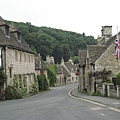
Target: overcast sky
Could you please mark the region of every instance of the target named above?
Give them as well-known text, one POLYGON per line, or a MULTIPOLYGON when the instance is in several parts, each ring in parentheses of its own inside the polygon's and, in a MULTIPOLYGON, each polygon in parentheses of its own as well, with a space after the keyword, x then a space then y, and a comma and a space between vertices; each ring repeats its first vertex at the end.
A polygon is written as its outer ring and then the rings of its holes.
POLYGON ((82 34, 83 32, 87 35, 91 35, 95 37, 96 39, 99 34, 101 37, 101 26, 109 25, 112 26, 113 31, 113 35, 117 33, 116 25, 117 27, 118 25, 118 32, 120 28, 120 15, 119 13, 120 9, 119 0, 0 0, 0 15, 3 19, 8 20, 19 22, 31 22, 32 25, 39 26, 43 26, 55 28, 70 31, 76 32, 82 34))

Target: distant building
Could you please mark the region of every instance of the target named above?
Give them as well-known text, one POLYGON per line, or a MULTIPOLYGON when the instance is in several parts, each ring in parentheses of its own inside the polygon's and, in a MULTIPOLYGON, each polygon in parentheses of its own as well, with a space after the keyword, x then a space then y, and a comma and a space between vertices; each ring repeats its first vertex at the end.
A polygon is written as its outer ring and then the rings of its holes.
POLYGON ((62 57, 60 65, 63 67, 64 78, 66 83, 77 82, 78 80, 78 75, 76 75, 76 74, 78 67, 77 65, 73 64, 72 60, 71 59, 67 62, 64 62, 64 60, 62 57))

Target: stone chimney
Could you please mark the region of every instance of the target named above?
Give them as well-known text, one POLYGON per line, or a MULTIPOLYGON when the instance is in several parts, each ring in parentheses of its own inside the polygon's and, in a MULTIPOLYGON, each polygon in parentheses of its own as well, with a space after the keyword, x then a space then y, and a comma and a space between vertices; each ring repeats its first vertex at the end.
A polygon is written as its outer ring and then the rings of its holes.
POLYGON ((50 56, 48 54, 46 57, 46 62, 49 63, 50 63, 50 56))
POLYGON ((98 36, 97 41, 98 41, 98 45, 102 46, 106 44, 106 43, 112 36, 112 26, 102 26, 101 32, 101 36, 102 37, 98 36))

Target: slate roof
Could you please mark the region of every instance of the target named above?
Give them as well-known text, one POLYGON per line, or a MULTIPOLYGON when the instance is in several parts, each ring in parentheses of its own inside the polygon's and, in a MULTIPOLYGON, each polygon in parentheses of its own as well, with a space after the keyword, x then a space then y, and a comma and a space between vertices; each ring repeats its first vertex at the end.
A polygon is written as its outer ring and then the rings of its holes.
MULTIPOLYGON (((34 53, 27 43, 26 43, 24 39, 21 38, 21 41, 18 41, 15 35, 10 32, 10 34, 9 38, 5 36, 7 35, 4 34, 4 32, 1 28, 0 30, 0 46, 5 46, 19 50, 26 52, 33 53, 34 53)), ((0 18, 0 26, 2 26, 7 25, 1 17, 0 18)))
POLYGON ((1 16, 0 17, 0 26, 7 25, 4 20, 3 20, 1 16))
POLYGON ((84 66, 86 62, 85 63, 86 59, 86 50, 79 50, 78 52, 78 56, 79 64, 80 66, 84 66))
MULTIPOLYGON (((111 44, 115 42, 116 36, 115 34, 114 36, 109 39, 106 43, 105 46, 98 54, 94 59, 93 62, 95 62, 104 52, 111 44)), ((120 35, 120 32, 117 34, 120 35)))
POLYGON ((63 67, 64 78, 65 77, 70 77, 72 75, 63 67))
POLYGON ((73 68, 74 72, 76 70, 76 66, 70 62, 64 62, 64 64, 71 73, 71 69, 73 68))
POLYGON ((94 62, 99 56, 97 55, 101 55, 102 51, 104 51, 105 47, 105 46, 91 45, 87 45, 87 48, 89 56, 89 62, 90 64, 94 62))

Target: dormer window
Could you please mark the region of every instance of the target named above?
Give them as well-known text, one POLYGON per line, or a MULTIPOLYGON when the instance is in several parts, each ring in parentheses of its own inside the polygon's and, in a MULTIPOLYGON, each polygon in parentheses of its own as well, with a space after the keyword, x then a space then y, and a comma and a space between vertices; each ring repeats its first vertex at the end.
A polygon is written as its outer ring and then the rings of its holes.
POLYGON ((5 32, 6 36, 9 36, 10 34, 9 30, 9 26, 5 26, 5 32))
POLYGON ((3 20, 1 16, 0 17, 0 28, 3 30, 6 37, 10 38, 10 34, 9 29, 10 26, 6 24, 4 20, 3 20))
POLYGON ((21 36, 20 32, 17 32, 17 40, 20 41, 21 41, 21 36))
POLYGON ((0 67, 2 66, 1 61, 2 60, 1 55, 2 52, 1 51, 2 51, 0 47, 0 67))
POLYGON ((11 33, 15 36, 17 41, 20 42, 21 42, 21 32, 14 26, 10 26, 10 29, 11 33))
POLYGON ((16 38, 18 42, 21 42, 21 33, 18 31, 11 31, 11 33, 13 33, 16 38))

